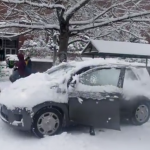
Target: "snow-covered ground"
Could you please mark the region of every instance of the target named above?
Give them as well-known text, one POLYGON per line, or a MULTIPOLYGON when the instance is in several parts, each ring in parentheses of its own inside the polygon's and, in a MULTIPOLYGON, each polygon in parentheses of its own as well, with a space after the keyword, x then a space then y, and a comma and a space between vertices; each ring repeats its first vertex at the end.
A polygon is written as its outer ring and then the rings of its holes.
MULTIPOLYGON (((18 131, 6 125, 0 120, 0 149, 3 150, 7 150, 5 149, 12 150, 20 149, 23 150, 46 150, 50 149, 55 150, 71 150, 69 149, 76 150, 150 150, 150 122, 149 122, 142 126, 137 126, 125 125, 125 124, 121 126, 121 131, 107 130, 102 131, 96 130, 96 136, 90 136, 88 133, 88 128, 80 128, 82 127, 75 128, 75 127, 68 130, 59 135, 54 136, 50 137, 46 137, 42 139, 38 139, 31 135, 31 134, 18 131)), ((0 84, 0 88, 5 88, 11 84, 10 82, 2 82, 1 80, 0 84)))
POLYGON ((1 90, 8 87, 8 86, 12 83, 8 81, 3 80, 5 81, 1 81, 0 79, 0 88, 1 90))

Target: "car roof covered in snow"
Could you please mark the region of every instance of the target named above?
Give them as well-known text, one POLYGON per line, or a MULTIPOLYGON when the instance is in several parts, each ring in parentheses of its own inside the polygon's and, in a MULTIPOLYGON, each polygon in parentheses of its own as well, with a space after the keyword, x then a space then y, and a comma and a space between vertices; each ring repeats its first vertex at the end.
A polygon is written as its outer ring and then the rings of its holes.
POLYGON ((72 66, 75 68, 72 70, 77 71, 85 67, 95 66, 96 67, 101 66, 105 67, 103 66, 108 67, 118 67, 116 66, 125 67, 145 67, 145 64, 143 63, 138 63, 136 62, 132 63, 126 62, 123 60, 116 59, 110 58, 105 59, 101 58, 96 58, 92 59, 87 59, 83 61, 74 61, 64 62, 60 64, 57 66, 55 66, 48 70, 48 71, 52 71, 56 69, 57 68, 64 66, 72 66))
POLYGON ((103 65, 108 66, 112 65, 119 66, 137 66, 135 67, 140 66, 145 66, 145 64, 143 63, 138 63, 136 62, 130 63, 123 60, 116 59, 110 58, 105 59, 101 58, 93 58, 95 59, 90 59, 82 61, 77 61, 79 62, 75 61, 71 61, 67 63, 65 64, 67 64, 78 67, 81 66, 79 67, 83 66, 81 67, 94 66, 98 66, 100 65, 105 66, 103 65))

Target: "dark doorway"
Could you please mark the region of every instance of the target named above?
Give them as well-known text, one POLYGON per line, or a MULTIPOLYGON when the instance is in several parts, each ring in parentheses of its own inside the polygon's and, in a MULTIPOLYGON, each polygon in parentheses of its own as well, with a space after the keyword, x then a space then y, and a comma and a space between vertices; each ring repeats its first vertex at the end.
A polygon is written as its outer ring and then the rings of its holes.
POLYGON ((0 61, 4 61, 5 59, 5 53, 4 49, 0 49, 0 61))
POLYGON ((2 48, 2 39, 0 39, 0 48, 2 48))

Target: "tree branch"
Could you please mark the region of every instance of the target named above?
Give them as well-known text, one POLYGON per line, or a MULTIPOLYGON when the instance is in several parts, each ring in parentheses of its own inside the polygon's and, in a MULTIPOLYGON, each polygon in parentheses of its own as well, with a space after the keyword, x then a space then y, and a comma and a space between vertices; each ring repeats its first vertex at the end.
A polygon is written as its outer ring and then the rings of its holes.
POLYGON ((81 0, 81 1, 77 3, 74 7, 72 7, 65 13, 66 15, 66 21, 68 22, 73 16, 75 12, 76 12, 81 8, 87 4, 90 0, 81 0))
POLYGON ((40 24, 42 25, 38 24, 28 23, 29 24, 25 23, 27 24, 21 23, 13 23, 9 22, 5 23, 4 22, 0 22, 0 29, 8 28, 13 27, 21 28, 36 29, 42 30, 46 29, 50 29, 59 30, 59 26, 54 24, 40 24))
POLYGON ((31 5, 35 7, 45 8, 43 7, 50 9, 64 9, 65 11, 65 7, 63 5, 59 4, 51 4, 41 3, 31 2, 31 0, 1 0, 1 2, 9 3, 16 4, 26 4, 31 5))
MULTIPOLYGON (((92 24, 87 25, 83 27, 75 28, 69 30, 73 32, 76 31, 80 31, 78 32, 82 31, 95 28, 97 27, 101 27, 106 26, 112 23, 115 23, 123 21, 130 22, 132 21, 128 19, 130 19, 134 20, 132 18, 140 17, 141 16, 150 15, 150 11, 145 11, 147 12, 143 12, 126 15, 122 17, 114 18, 110 19, 107 21, 100 23, 94 23, 94 25, 92 24)), ((150 23, 150 18, 149 21, 150 23)))
MULTIPOLYGON (((85 25, 91 23, 93 23, 94 21, 94 23, 102 21, 100 20, 102 19, 98 20, 97 19, 103 15, 108 12, 112 9, 116 7, 121 6, 125 3, 127 3, 131 1, 132 0, 127 0, 124 2, 122 2, 112 5, 105 10, 101 12, 101 13, 97 15, 93 18, 88 20, 82 21, 72 21, 71 20, 70 25, 85 25)), ((138 0, 134 0, 131 2, 136 1, 138 0)))
MULTIPOLYGON (((4 32, 2 33, 2 37, 5 38, 11 38, 15 37, 29 33, 33 31, 34 30, 29 30, 22 32, 13 34, 12 32, 13 35, 7 36, 3 35, 6 33, 4 32)), ((1 34, 0 32, 0 36, 1 38, 1 34)))
POLYGON ((68 44, 69 45, 73 43, 81 41, 85 43, 89 42, 89 40, 77 39, 71 41, 69 41, 68 44))

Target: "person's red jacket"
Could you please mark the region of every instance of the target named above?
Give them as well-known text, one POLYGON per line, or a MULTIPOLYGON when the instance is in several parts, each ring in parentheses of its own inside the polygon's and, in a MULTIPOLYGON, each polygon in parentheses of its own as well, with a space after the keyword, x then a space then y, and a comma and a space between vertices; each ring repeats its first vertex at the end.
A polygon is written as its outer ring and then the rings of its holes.
POLYGON ((26 75, 26 71, 25 70, 26 66, 24 58, 24 55, 20 53, 19 52, 18 57, 19 61, 14 65, 19 68, 18 69, 19 74, 21 77, 25 77, 26 75))

